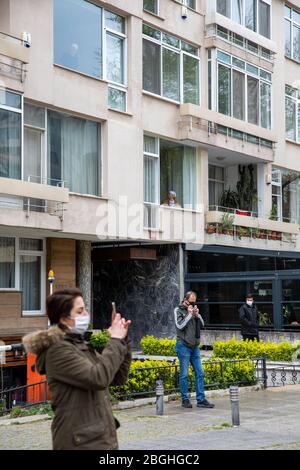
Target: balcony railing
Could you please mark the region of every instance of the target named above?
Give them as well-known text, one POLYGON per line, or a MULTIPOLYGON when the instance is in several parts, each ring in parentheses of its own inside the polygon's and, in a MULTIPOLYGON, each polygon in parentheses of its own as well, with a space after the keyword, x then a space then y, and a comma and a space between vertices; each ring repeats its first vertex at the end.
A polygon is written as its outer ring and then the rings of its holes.
POLYGON ((24 43, 21 39, 5 33, 0 32, 0 74, 14 78, 19 79, 22 83, 25 79, 26 73, 26 65, 29 61, 29 48, 24 47, 24 43))

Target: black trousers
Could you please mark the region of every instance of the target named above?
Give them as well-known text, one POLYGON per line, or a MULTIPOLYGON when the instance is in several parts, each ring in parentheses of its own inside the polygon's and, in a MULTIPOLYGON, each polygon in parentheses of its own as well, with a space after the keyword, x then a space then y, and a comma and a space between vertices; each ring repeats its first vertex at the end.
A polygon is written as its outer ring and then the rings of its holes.
POLYGON ((254 341, 256 339, 258 342, 259 340, 259 336, 258 334, 254 335, 242 334, 243 340, 247 340, 248 339, 250 341, 254 341))

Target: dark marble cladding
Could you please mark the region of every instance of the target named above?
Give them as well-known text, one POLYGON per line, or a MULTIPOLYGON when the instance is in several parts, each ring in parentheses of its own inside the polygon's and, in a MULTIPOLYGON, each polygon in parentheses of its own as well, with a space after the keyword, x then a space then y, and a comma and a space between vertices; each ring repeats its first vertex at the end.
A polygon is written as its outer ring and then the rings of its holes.
POLYGON ((166 337, 171 338, 175 336, 175 329, 173 311, 174 307, 179 304, 179 246, 160 246, 157 250, 157 260, 153 261, 147 260, 136 260, 95 263, 93 267, 93 296, 94 328, 105 328, 109 326, 111 317, 111 301, 115 301, 117 308, 126 319, 131 319, 130 334, 134 347, 140 349, 139 341, 145 335, 153 335, 157 337, 166 337))

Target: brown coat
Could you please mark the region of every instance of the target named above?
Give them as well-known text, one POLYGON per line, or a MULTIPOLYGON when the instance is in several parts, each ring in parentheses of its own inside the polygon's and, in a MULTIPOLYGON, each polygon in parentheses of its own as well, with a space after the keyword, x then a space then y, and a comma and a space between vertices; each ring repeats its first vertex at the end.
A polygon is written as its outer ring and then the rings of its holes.
POLYGON ((55 414, 52 425, 53 450, 109 450, 118 448, 116 429, 120 424, 113 417, 108 389, 109 385, 120 385, 126 383, 131 359, 130 345, 128 340, 110 339, 101 355, 89 346, 80 334, 63 332, 59 327, 55 326, 44 331, 40 331, 23 337, 24 348, 29 352, 37 355, 37 368, 40 374, 46 373, 52 399, 51 403, 55 414))

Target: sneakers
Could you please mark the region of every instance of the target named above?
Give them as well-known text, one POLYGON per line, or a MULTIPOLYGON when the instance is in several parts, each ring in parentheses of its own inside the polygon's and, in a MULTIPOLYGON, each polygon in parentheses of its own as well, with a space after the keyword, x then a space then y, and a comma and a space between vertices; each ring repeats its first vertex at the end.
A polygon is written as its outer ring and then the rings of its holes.
POLYGON ((182 407, 187 408, 192 408, 192 405, 189 400, 183 400, 182 405, 182 407))
POLYGON ((197 402, 197 407, 204 408, 214 408, 215 406, 215 405, 209 402, 208 401, 205 397, 204 400, 200 401, 197 402))

